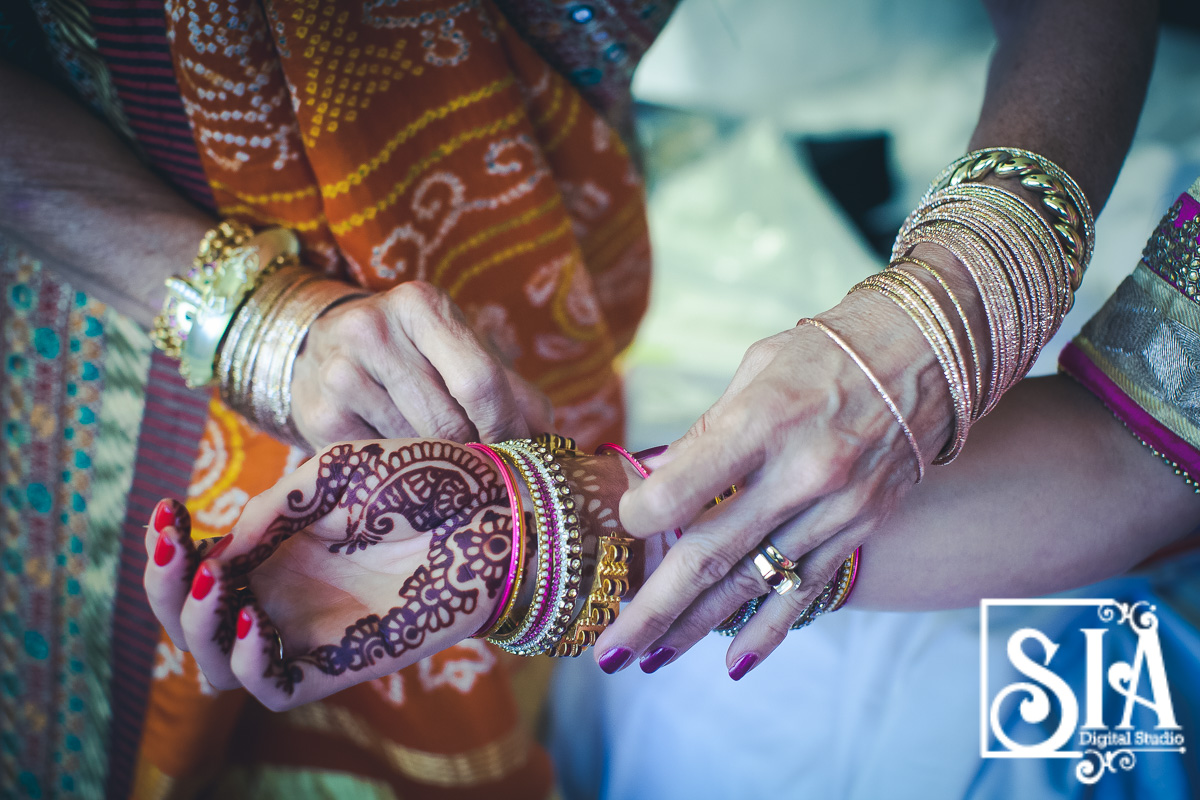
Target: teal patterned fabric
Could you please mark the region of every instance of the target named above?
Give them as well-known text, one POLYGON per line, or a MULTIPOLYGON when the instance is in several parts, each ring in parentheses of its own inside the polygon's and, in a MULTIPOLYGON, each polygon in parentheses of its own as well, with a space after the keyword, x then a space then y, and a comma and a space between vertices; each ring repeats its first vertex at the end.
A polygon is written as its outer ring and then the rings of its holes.
POLYGON ((110 662, 109 646, 120 541, 149 364, 149 340, 143 331, 42 269, 31 256, 0 241, 0 335, 4 340, 3 370, 0 374, 0 423, 4 431, 0 454, 0 734, 0 786, 5 797, 100 797, 107 778, 110 662))

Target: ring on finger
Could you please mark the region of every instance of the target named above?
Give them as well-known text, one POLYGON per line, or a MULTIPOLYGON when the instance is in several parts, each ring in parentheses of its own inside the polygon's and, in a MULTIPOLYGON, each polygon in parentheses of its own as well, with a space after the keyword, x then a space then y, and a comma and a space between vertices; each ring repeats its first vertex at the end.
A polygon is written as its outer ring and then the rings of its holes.
POLYGON ((795 571, 796 565, 771 544, 763 542, 752 556, 752 562, 762 578, 778 595, 785 596, 801 586, 801 579, 795 571))

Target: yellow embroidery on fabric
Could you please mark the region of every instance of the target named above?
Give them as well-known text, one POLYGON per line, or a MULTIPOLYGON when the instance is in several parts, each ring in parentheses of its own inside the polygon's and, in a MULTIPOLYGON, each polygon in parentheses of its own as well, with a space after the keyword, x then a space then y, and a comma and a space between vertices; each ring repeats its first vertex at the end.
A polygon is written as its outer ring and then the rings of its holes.
POLYGON ((294 191, 274 192, 266 194, 240 194, 231 187, 219 181, 212 181, 212 187, 216 190, 226 192, 244 203, 252 205, 264 205, 274 203, 287 203, 316 196, 317 190, 315 186, 311 186, 304 189, 294 191))
POLYGON ((505 90, 514 85, 514 78, 510 75, 468 94, 462 95, 437 108, 430 109, 400 130, 375 156, 362 164, 345 178, 333 184, 322 185, 321 190, 322 195, 327 198, 334 198, 341 194, 349 192, 352 187, 359 185, 372 173, 388 162, 399 147, 414 135, 436 121, 444 119, 452 113, 468 107, 473 104, 489 98, 505 90))
POLYGON ((309 232, 317 230, 324 226, 327 222, 325 215, 321 214, 314 218, 296 221, 266 214, 260 210, 243 204, 223 205, 219 208, 219 217, 247 217, 260 225, 275 225, 288 228, 297 232, 309 232))
POLYGON ((437 264, 430 280, 434 285, 440 285, 440 281, 452 262, 465 252, 480 246, 496 236, 533 222, 561 205, 561 195, 556 193, 550 200, 538 207, 526 210, 518 216, 489 227, 477 233, 448 251, 444 257, 437 264))
POLYGON ((561 396, 568 396, 564 390, 569 386, 576 385, 581 381, 576 377, 582 373, 592 373, 598 371, 599 374, 590 374, 583 380, 594 381, 611 373, 611 361, 613 354, 611 346, 604 342, 593 354, 572 362, 562 368, 548 372, 535 380, 535 385, 554 400, 561 396), (568 383, 575 380, 575 384, 568 383))
POLYGON ((563 127, 555 137, 545 144, 544 151, 548 153, 557 149, 568 136, 578 120, 581 104, 580 96, 573 93, 567 117, 563 127))
POLYGON ((604 250, 611 244, 611 240, 626 232, 624 226, 645 207, 640 196, 631 200, 615 215, 599 228, 583 237, 581 245, 585 261, 590 265, 596 255, 604 250))
POLYGON ((587 262, 589 270, 594 274, 599 274, 604 272, 612 266, 628 249, 635 241, 646 237, 648 231, 644 225, 630 224, 619 235, 609 240, 602 250, 592 252, 587 262))
POLYGON ((543 390, 553 406, 562 406, 571 404, 581 398, 595 395, 606 385, 616 380, 616 373, 614 369, 605 368, 601 373, 586 377, 573 382, 543 390))
POLYGON ((561 272, 559 282, 551 302, 550 310, 553 318, 564 334, 578 341, 591 341, 607 331, 601 318, 589 327, 581 327, 571 320, 566 308, 567 300, 578 270, 583 264, 577 252, 567 260, 561 272))
POLYGON ((496 781, 525 765, 530 751, 530 739, 524 728, 518 725, 501 738, 470 750, 449 754, 422 751, 385 739, 365 720, 346 708, 315 701, 283 713, 286 722, 295 727, 343 737, 364 750, 380 757, 396 771, 422 783, 443 787, 468 787, 496 781))
POLYGON ((558 226, 530 241, 523 242, 495 253, 487 259, 477 263, 458 277, 454 284, 446 291, 453 299, 469 281, 477 277, 498 264, 529 252, 565 236, 571 232, 571 224, 569 219, 565 219, 558 226))
POLYGON ((562 97, 564 93, 561 81, 556 81, 550 103, 544 113, 539 116, 535 122, 536 127, 540 128, 546 125, 550 121, 560 108, 562 97))
POLYGON ((394 185, 385 197, 362 212, 353 214, 345 220, 330 225, 331 231, 336 235, 342 235, 374 219, 381 212, 395 204, 423 172, 469 143, 506 130, 515 126, 525 119, 524 110, 517 110, 492 123, 466 131, 438 146, 432 153, 413 164, 405 178, 394 185))

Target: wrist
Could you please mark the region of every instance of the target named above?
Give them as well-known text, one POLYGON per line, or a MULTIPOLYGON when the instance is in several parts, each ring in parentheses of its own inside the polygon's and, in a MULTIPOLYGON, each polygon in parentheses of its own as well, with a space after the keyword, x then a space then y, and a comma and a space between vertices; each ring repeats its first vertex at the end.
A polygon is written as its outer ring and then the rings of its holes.
MULTIPOLYGON (((851 342, 883 385, 910 428, 926 460, 937 454, 950 438, 954 424, 953 399, 937 358, 908 315, 884 296, 871 292, 853 292, 831 309, 819 315, 818 319, 828 324, 851 342)), ((876 413, 877 398, 872 397, 872 413, 876 413)))

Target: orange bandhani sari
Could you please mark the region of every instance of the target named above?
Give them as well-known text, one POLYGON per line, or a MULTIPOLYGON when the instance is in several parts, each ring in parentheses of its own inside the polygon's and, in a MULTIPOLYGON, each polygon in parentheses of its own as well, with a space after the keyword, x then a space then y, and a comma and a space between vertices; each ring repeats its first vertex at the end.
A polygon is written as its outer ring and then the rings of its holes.
MULTIPOLYGON (((432 282, 453 296, 482 338, 553 400, 560 430, 586 445, 623 436, 623 409, 614 356, 629 344, 648 301, 649 253, 642 182, 614 125, 595 106, 617 115, 625 109, 575 88, 589 82, 579 69, 569 82, 545 57, 572 66, 570 49, 537 53, 490 0, 363 0, 359 2, 170 0, 165 7, 173 65, 203 165, 221 214, 259 225, 282 225, 299 233, 308 262, 338 277, 381 292, 413 278, 432 282)), ((550 765, 520 719, 506 666, 495 651, 480 642, 466 642, 391 676, 283 714, 267 712, 243 692, 217 693, 208 686, 192 660, 162 637, 137 769, 134 796, 331 794, 377 797, 545 797, 552 789, 550 765)), ((246 501, 272 484, 304 456, 258 432, 214 398, 188 501, 197 538, 228 532, 246 501)), ((548 17, 520 16, 552 43, 565 38, 549 24, 594 24, 589 6, 512 0, 505 7, 540 6, 548 17)), ((616 63, 630 54, 604 46, 599 52, 616 63)))

